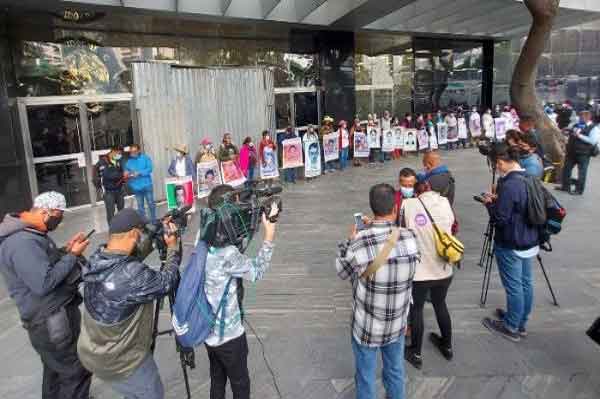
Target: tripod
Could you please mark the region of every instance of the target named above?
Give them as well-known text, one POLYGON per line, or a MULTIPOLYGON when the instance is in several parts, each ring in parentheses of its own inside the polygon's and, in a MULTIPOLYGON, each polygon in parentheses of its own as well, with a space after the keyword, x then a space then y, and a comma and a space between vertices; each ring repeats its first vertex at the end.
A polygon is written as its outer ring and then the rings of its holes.
MULTIPOLYGON (((480 306, 484 307, 487 301, 488 293, 492 273, 494 254, 494 225, 490 220, 483 237, 485 237, 480 259, 478 265, 484 268, 484 274, 480 298, 480 306)), ((547 273, 545 269, 541 255, 539 253, 536 258, 541 269, 550 292, 553 300, 553 304, 558 307, 559 305, 547 273)), ((552 250, 552 246, 541 246, 541 248, 549 252, 552 250)))
MULTIPOLYGON (((193 348, 186 348, 182 346, 176 338, 175 339, 176 351, 179 353, 181 366, 183 374, 187 397, 187 399, 191 399, 191 393, 187 369, 188 366, 191 370, 195 368, 195 353, 193 348)), ((156 301, 154 319, 151 349, 153 354, 156 346, 156 340, 158 336, 167 335, 171 336, 174 332, 173 329, 159 331, 158 327, 160 311, 163 307, 164 296, 156 301)), ((159 245, 159 255, 161 263, 161 270, 164 269, 166 263, 167 251, 165 247, 159 245)), ((177 291, 177 287, 175 287, 168 296, 170 313, 173 314, 173 306, 175 302, 175 295, 177 291)), ((180 240, 179 245, 179 250, 182 251, 182 244, 180 240)))

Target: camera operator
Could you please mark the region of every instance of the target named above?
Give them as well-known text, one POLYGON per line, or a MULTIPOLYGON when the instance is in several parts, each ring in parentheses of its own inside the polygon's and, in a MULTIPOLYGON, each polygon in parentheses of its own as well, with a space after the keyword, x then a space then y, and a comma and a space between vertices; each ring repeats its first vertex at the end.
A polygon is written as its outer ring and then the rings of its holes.
MULTIPOLYGON (((162 399, 164 391, 156 363, 150 350, 153 336, 154 301, 166 295, 176 287, 179 279, 178 267, 181 259, 177 236, 173 234, 163 236, 168 248, 166 262, 163 270, 157 272, 142 262, 153 249, 150 236, 143 232, 148 221, 133 209, 125 209, 114 215, 109 228, 109 241, 90 257, 89 268, 83 272, 85 310, 83 314, 82 330, 77 349, 82 364, 100 378, 108 382, 115 391, 127 398, 162 399)), ((169 231, 174 231, 175 225, 168 224, 169 231)))
POLYGON ((56 192, 46 192, 35 198, 32 209, 19 215, 6 215, 0 227, 0 269, 7 284, 10 295, 15 301, 24 327, 27 331, 32 345, 41 358, 43 370, 42 399, 70 398, 79 399, 88 399, 91 380, 91 374, 83 368, 77 357, 76 345, 80 328, 80 313, 78 307, 82 300, 76 288, 79 279, 78 260, 89 244, 82 232, 76 235, 60 250, 47 233, 53 231, 61 223, 66 205, 65 196, 56 192))
MULTIPOLYGON (((275 225, 263 214, 264 241, 256 257, 251 258, 241 253, 232 241, 224 245, 215 243, 208 239, 209 251, 206 261, 206 271, 205 292, 213 310, 218 309, 221 299, 225 301, 224 309, 225 319, 215 325, 205 344, 210 364, 210 374, 211 380, 210 399, 224 399, 227 379, 229 379, 234 399, 246 399, 250 397, 250 379, 247 365, 248 349, 247 340, 242 322, 242 315, 238 292, 240 288, 238 278, 254 282, 262 279, 266 270, 270 267, 274 245, 275 225), (231 280, 227 297, 223 298, 227 284, 231 280)), ((235 218, 233 207, 222 207, 226 195, 234 191, 233 187, 221 184, 213 189, 208 198, 208 207, 222 214, 229 213, 227 217, 231 219, 235 218)), ((279 210, 274 206, 269 216, 273 216, 279 210)))
POLYGON ((518 342, 522 338, 526 336, 526 326, 533 304, 532 260, 539 252, 539 238, 538 227, 529 224, 527 212, 528 206, 528 197, 524 171, 519 164, 520 155, 518 148, 510 147, 504 143, 498 143, 493 149, 491 156, 501 177, 498 182, 496 194, 485 194, 484 201, 495 229, 495 241, 494 254, 496 258, 499 272, 507 297, 507 310, 497 309, 496 314, 499 320, 488 318, 483 318, 483 325, 492 331, 514 342, 518 342))

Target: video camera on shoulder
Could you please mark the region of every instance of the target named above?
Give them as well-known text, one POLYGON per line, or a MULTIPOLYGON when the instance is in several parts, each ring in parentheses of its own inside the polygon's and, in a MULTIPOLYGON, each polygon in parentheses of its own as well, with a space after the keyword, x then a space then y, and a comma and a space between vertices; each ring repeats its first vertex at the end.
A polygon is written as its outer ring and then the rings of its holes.
MULTIPOLYGON (((164 239, 164 235, 175 235, 180 238, 184 233, 187 227, 188 219, 188 213, 192 206, 186 206, 181 208, 171 210, 165 214, 162 218, 153 223, 150 223, 145 226, 141 241, 146 243, 146 246, 154 244, 154 248, 158 250, 161 255, 166 254, 167 245, 164 239), (164 225, 167 223, 171 223, 176 226, 174 230, 170 230, 164 225)), ((150 248, 148 254, 153 251, 150 248)))

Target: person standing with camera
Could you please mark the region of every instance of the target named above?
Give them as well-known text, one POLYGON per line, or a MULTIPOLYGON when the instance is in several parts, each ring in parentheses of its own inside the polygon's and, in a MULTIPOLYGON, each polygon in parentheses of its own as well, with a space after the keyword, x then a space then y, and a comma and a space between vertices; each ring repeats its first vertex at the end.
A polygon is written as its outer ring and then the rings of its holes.
POLYGON ((497 185, 497 193, 484 195, 483 201, 488 210, 491 222, 495 228, 494 241, 494 250, 499 272, 506 294, 507 310, 499 309, 495 310, 498 319, 484 318, 482 322, 485 327, 503 337, 514 342, 518 342, 527 335, 526 325, 533 306, 533 293, 532 260, 539 254, 539 237, 538 226, 530 225, 528 217, 528 192, 525 172, 519 164, 520 152, 518 148, 508 146, 506 143, 496 144, 490 154, 501 177, 497 185))
POLYGON ((32 346, 41 358, 43 369, 42 399, 88 399, 91 380, 91 375, 81 364, 77 356, 76 345, 80 330, 80 313, 78 307, 81 302, 81 297, 78 292, 79 270, 78 262, 89 243, 82 233, 77 234, 62 248, 58 248, 48 233, 56 229, 63 219, 63 213, 66 209, 66 200, 62 194, 55 192, 47 192, 35 197, 32 209, 17 215, 6 215, 0 226, 0 270, 6 282, 10 295, 16 303, 23 326, 27 330, 32 346))
MULTIPOLYGON (((208 198, 208 206, 214 211, 218 211, 219 217, 214 228, 201 228, 205 231, 212 230, 212 234, 200 236, 207 244, 209 248, 205 269, 206 279, 204 288, 209 302, 213 310, 217 310, 223 300, 224 319, 216 323, 205 344, 210 364, 211 385, 210 390, 210 399, 224 399, 227 380, 229 379, 234 399, 248 399, 250 395, 250 379, 247 365, 248 347, 245 331, 243 324, 241 284, 241 279, 253 282, 263 279, 264 274, 270 267, 274 247, 275 223, 270 222, 265 214, 262 215, 262 223, 264 230, 264 241, 255 258, 251 258, 241 253, 237 246, 238 237, 232 237, 226 226, 237 222, 233 219, 241 217, 234 206, 223 206, 234 189, 228 185, 221 185, 214 188, 208 198)), ((274 205, 271 210, 270 217, 276 216, 279 211, 274 205)))
POLYGON ((85 308, 82 319, 81 334, 77 347, 81 363, 98 377, 110 384, 114 391, 127 398, 164 399, 164 390, 156 363, 151 352, 155 301, 168 294, 177 287, 179 276, 178 268, 181 257, 177 234, 173 233, 176 228, 172 223, 166 225, 167 234, 163 236, 167 249, 166 262, 159 272, 144 264, 144 260, 153 250, 151 236, 144 231, 148 221, 133 209, 124 209, 115 215, 110 224, 108 244, 99 248, 90 258, 88 268, 83 274, 85 308))
POLYGON ((365 226, 352 225, 349 238, 339 244, 336 262, 336 269, 339 277, 344 280, 351 278, 353 292, 352 339, 352 346, 355 358, 355 369, 356 395, 357 399, 376 399, 376 390, 377 352, 382 351, 383 367, 383 382, 389 399, 404 399, 404 338, 411 299, 412 282, 420 255, 415 234, 407 229, 395 227, 398 210, 395 204, 395 189, 387 184, 377 184, 370 189, 369 202, 374 215, 372 222, 365 218, 365 226))

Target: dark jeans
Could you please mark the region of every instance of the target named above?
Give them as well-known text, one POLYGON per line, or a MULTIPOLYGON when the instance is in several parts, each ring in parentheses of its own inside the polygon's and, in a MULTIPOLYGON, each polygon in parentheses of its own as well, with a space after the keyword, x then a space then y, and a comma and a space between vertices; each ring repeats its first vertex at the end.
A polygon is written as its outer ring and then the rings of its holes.
POLYGON ((243 335, 222 345, 215 347, 205 345, 210 363, 210 374, 211 380, 210 399, 224 399, 227 379, 229 379, 233 395, 233 399, 248 399, 250 396, 250 379, 247 365, 248 349, 246 334, 243 335))
POLYGON ((32 346, 40 356, 43 366, 42 399, 88 399, 92 376, 80 363, 77 353, 77 341, 79 336, 81 316, 78 307, 70 304, 67 308, 71 328, 72 340, 58 347, 50 341, 45 322, 31 327, 27 330, 32 346))
POLYGON ((115 206, 118 211, 124 209, 124 194, 122 189, 118 191, 105 191, 104 196, 104 200, 106 211, 106 216, 109 225, 115 213, 115 206))
POLYGON ((590 161, 590 155, 567 155, 564 166, 563 170, 562 183, 562 188, 570 191, 571 185, 571 178, 572 172, 575 166, 579 167, 578 168, 578 178, 576 184, 576 191, 582 193, 584 192, 586 183, 587 173, 590 161))
POLYGON ((294 183, 296 182, 296 169, 294 168, 289 168, 284 170, 284 180, 285 182, 294 183))
POLYGON ((414 281, 412 290, 413 302, 410 309, 411 333, 411 348, 420 354, 422 346, 424 331, 423 310, 426 299, 426 295, 428 291, 430 292, 431 300, 440 330, 443 342, 446 347, 452 347, 452 334, 451 321, 446 302, 446 297, 448 289, 452 280, 452 277, 442 280, 414 281))

